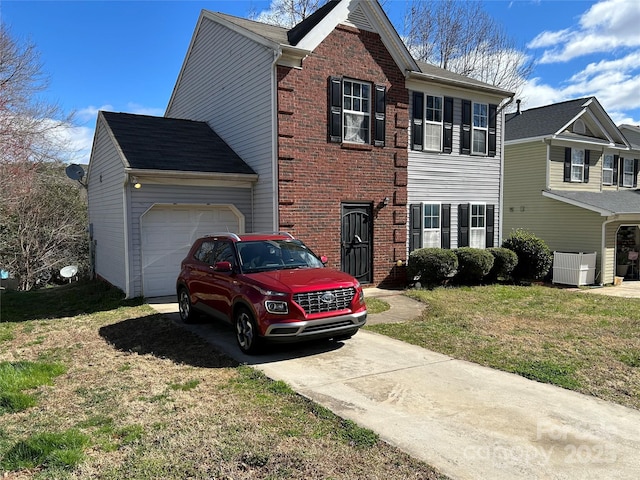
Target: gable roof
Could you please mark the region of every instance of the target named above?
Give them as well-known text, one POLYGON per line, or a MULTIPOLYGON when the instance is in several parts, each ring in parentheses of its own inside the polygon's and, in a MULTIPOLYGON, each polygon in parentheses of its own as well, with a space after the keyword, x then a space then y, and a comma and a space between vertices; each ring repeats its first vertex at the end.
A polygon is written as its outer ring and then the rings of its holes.
POLYGON ((523 111, 519 113, 510 113, 505 116, 505 141, 526 138, 533 138, 556 134, 583 110, 585 104, 591 97, 567 101, 523 111))
POLYGON ((566 140, 600 144, 606 146, 624 149, 628 149, 630 144, 600 104, 596 97, 591 96, 531 109, 516 113, 510 113, 505 116, 505 142, 518 140, 535 139, 546 137, 551 138, 561 138, 566 140), (583 134, 567 131, 570 125, 579 118, 592 127, 592 135, 583 134))
POLYGON ((126 162, 126 166, 132 169, 186 172, 199 172, 233 174, 256 174, 205 122, 102 111, 98 113, 105 121, 126 162))

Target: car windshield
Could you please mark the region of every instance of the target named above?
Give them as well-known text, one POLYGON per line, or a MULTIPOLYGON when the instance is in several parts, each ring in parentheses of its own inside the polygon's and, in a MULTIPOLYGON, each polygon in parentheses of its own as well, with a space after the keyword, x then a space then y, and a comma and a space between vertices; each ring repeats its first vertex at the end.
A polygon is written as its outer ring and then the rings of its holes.
POLYGON ((242 265, 242 269, 244 273, 252 273, 262 271, 299 268, 319 268, 324 267, 322 263, 300 240, 286 240, 271 240, 247 241, 237 242, 236 244, 242 265))

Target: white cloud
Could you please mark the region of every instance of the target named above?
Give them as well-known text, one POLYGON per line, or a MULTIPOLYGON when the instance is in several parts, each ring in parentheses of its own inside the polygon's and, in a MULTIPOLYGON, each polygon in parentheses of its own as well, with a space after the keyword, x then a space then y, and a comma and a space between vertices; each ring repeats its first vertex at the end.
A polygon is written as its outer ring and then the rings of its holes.
POLYGON ((595 53, 610 52, 616 49, 640 47, 640 36, 637 31, 640 23, 640 3, 636 0, 604 0, 595 4, 581 16, 578 23, 572 27, 557 31, 545 31, 538 35, 526 46, 531 49, 548 48, 542 54, 540 63, 551 63, 566 62, 575 58, 595 53))

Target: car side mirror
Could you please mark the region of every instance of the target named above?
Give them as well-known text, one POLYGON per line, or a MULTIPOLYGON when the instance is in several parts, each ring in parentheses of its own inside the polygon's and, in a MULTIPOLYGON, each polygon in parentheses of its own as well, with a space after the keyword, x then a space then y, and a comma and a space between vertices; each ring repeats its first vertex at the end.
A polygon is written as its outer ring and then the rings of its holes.
POLYGON ((232 266, 231 262, 225 261, 221 262, 219 262, 215 263, 214 268, 215 271, 220 272, 228 272, 232 271, 232 266))
POLYGON ((323 265, 326 265, 328 262, 328 257, 324 255, 323 254, 320 258, 321 261, 323 265))

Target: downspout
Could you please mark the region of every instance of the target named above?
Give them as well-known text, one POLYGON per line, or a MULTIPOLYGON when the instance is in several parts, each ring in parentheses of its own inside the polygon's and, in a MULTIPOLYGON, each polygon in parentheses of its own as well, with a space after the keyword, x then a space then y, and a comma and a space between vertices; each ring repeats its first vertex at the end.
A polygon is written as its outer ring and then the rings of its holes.
POLYGON ((279 153, 278 130, 278 95, 277 64, 282 55, 282 47, 273 51, 274 57, 272 64, 272 152, 272 181, 273 201, 272 207, 273 215, 273 231, 279 231, 279 183, 278 185, 279 171, 278 159, 279 153))
POLYGON ((124 233, 124 246, 125 276, 125 298, 131 298, 131 284, 130 251, 130 229, 132 228, 131 224, 130 209, 130 193, 128 187, 130 183, 130 175, 125 173, 125 180, 123 186, 123 204, 124 226, 125 224, 124 233))
POLYGON ((499 110, 501 117, 501 132, 500 155, 500 169, 499 192, 499 213, 498 236, 498 245, 502 245, 503 235, 504 201, 504 164, 505 154, 504 149, 505 127, 505 120, 504 109, 513 102, 515 95, 514 93, 509 99, 499 110))

